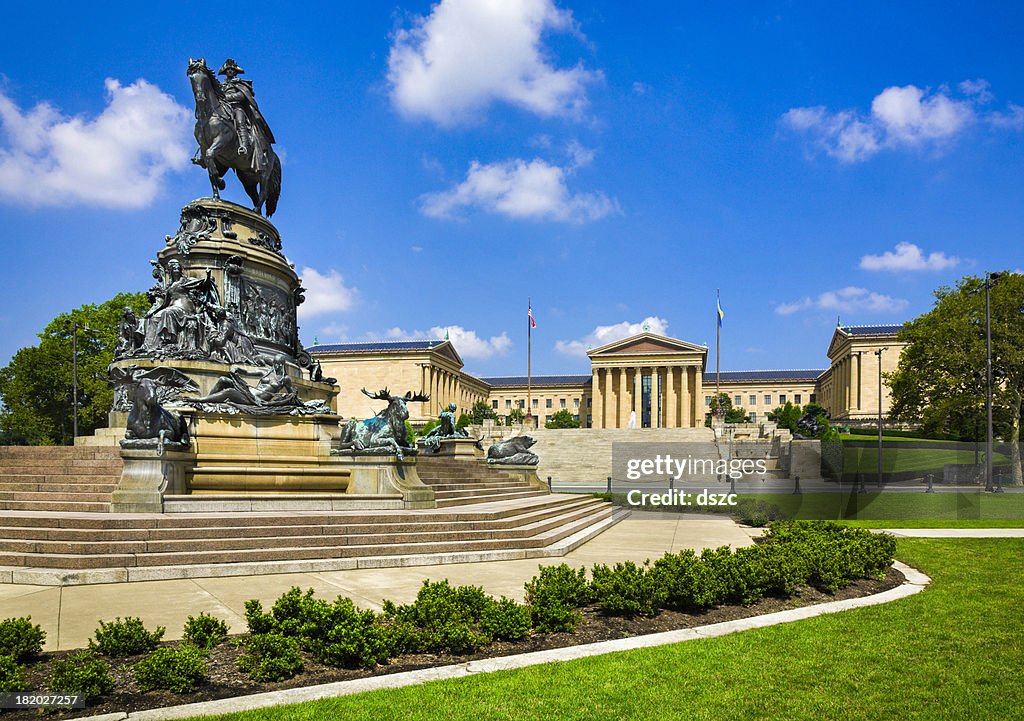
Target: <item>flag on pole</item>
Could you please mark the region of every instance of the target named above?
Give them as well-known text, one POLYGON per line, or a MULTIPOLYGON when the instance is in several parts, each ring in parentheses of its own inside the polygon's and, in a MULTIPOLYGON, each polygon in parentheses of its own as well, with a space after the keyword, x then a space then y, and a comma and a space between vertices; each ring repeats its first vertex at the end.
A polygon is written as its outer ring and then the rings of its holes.
POLYGON ((528 309, 528 316, 530 327, 531 329, 537 327, 536 322, 532 313, 532 305, 528 309))
POLYGON ((718 297, 717 302, 717 321, 719 329, 722 325, 724 316, 724 312, 721 306, 720 297, 718 297))

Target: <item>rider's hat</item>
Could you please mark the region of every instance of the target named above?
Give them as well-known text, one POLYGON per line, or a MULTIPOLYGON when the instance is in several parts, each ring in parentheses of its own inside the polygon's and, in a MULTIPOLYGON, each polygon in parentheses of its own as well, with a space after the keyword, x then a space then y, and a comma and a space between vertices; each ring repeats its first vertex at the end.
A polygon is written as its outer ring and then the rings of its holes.
POLYGON ((220 75, 227 75, 227 69, 233 69, 235 73, 240 75, 245 73, 244 69, 238 66, 234 59, 228 58, 219 70, 217 74, 220 75))

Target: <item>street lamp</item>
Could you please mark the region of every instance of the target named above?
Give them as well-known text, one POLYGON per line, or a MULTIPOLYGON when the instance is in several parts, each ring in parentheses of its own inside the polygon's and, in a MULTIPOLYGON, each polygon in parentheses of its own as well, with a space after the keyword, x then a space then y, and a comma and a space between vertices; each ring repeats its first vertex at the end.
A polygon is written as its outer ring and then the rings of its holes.
POLYGON ((73 422, 73 438, 72 445, 74 445, 74 439, 78 437, 78 376, 77 353, 77 337, 79 329, 87 333, 96 334, 96 331, 78 323, 77 321, 65 321, 64 324, 66 328, 70 327, 72 332, 72 346, 73 376, 72 380, 73 390, 72 398, 73 422))
POLYGON ((996 490, 994 485, 992 459, 993 449, 993 428, 992 385, 993 374, 992 363, 991 314, 990 291, 995 282, 1003 274, 998 272, 986 273, 984 284, 985 291, 986 349, 986 407, 987 423, 986 446, 986 479, 985 492, 992 492, 996 490))
POLYGON ((877 487, 882 488, 882 436, 883 432, 882 407, 882 354, 889 348, 883 347, 873 352, 878 359, 878 415, 877 419, 878 429, 878 447, 877 470, 877 487))

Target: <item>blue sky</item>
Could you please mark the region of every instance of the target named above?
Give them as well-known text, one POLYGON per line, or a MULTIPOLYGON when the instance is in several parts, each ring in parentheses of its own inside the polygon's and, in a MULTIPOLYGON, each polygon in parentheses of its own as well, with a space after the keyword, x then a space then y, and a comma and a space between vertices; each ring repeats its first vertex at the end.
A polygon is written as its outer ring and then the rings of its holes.
MULTIPOLYGON (((1017 3, 726 4, 447 0, 431 2, 321 4, 18 4, 5 11, 5 40, 0 49, 0 273, 5 302, 0 311, 0 361, 5 361, 59 311, 150 286, 149 261, 176 227, 180 206, 210 192, 205 173, 191 165, 192 98, 184 70, 190 56, 204 57, 214 70, 229 56, 247 70, 284 162, 283 196, 274 221, 309 292, 299 320, 304 343, 436 336, 448 328, 470 371, 486 375, 526 373, 526 298, 534 298, 534 373, 587 372, 585 350, 648 325, 654 330, 714 347, 716 287, 726 313, 722 341, 722 369, 821 367, 837 314, 848 324, 899 322, 929 309, 932 289, 969 273, 1021 268, 1024 224, 1024 7, 1017 3)), ((245 201, 240 187, 230 176, 226 199, 245 201)))

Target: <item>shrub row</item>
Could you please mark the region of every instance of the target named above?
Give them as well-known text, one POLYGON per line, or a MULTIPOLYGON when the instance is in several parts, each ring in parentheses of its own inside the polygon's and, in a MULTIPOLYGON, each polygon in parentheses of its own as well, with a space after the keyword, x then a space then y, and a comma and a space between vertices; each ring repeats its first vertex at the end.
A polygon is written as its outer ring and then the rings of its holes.
MULTIPOLYGON (((245 614, 249 635, 235 642, 243 649, 237 660, 238 667, 256 681, 279 681, 293 677, 303 669, 303 651, 327 666, 367 669, 404 653, 470 653, 495 640, 519 640, 532 632, 572 632, 583 618, 580 609, 593 603, 609 615, 654 616, 663 609, 697 612, 727 603, 750 604, 765 596, 787 597, 804 584, 832 594, 857 578, 880 577, 891 564, 895 550, 894 537, 822 521, 783 521, 772 523, 758 545, 732 551, 729 547, 667 554, 653 563, 594 564, 588 581, 586 570, 565 565, 541 566, 538 574, 525 585, 525 606, 505 597, 495 599, 476 586, 451 586, 448 581, 425 581, 413 603, 398 605, 386 600, 381 613, 357 608, 349 597, 328 602, 296 587, 281 595, 267 612, 258 599, 245 602, 245 614)), ((138 617, 101 622, 88 648, 54 662, 48 684, 51 691, 99 696, 112 688, 108 666, 98 656, 120 657, 148 653, 132 667, 138 687, 188 693, 206 678, 206 652, 227 639, 228 625, 210 615, 189 616, 180 647, 158 647, 165 628, 148 631, 138 617)), ((46 634, 27 617, 0 621, 0 691, 25 690, 22 662, 40 653, 46 634)))

